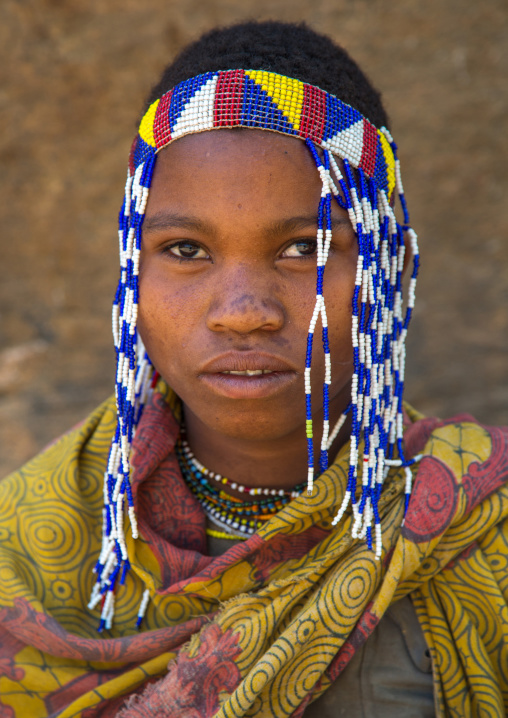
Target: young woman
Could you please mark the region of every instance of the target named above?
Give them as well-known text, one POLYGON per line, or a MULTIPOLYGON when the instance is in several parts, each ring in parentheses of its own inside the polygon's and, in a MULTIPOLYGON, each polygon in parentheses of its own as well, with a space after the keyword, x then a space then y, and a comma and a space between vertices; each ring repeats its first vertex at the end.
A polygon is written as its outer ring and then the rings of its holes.
POLYGON ((423 418, 402 402, 405 337, 413 305, 418 259, 417 239, 409 224, 396 153, 379 95, 344 51, 306 27, 274 23, 248 24, 211 32, 178 56, 151 94, 132 149, 120 228, 121 276, 112 314, 117 364, 116 394, 88 419, 0 485, 0 709, 5 716, 205 716, 503 716, 508 705, 506 572, 508 432, 483 428, 467 417, 446 421, 423 418), (402 274, 410 277, 404 302, 402 274))

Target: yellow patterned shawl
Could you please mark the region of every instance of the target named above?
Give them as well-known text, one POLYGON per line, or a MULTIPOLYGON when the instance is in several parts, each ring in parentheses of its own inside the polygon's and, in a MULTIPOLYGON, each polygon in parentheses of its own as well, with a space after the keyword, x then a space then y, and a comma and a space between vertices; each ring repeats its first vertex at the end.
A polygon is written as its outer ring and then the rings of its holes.
POLYGON ((116 598, 115 627, 97 635, 98 612, 86 609, 101 541, 102 478, 115 420, 114 401, 107 401, 81 425, 0 484, 0 716, 14 718, 115 716, 128 696, 141 691, 151 679, 159 682, 147 691, 142 710, 134 698, 128 716, 228 717, 237 716, 301 716, 309 702, 327 689, 375 627, 391 602, 411 593, 432 656, 438 716, 504 716, 508 708, 508 510, 508 430, 483 428, 466 416, 445 423, 414 416, 404 438, 409 456, 425 446, 404 528, 400 528, 403 510, 403 475, 392 470, 380 501, 384 542, 383 561, 376 561, 363 542, 350 539, 350 514, 338 529, 330 530, 330 521, 342 501, 347 474, 348 448, 344 446, 332 467, 316 481, 315 496, 295 499, 250 539, 214 559, 207 556, 203 512, 182 481, 173 449, 179 426, 163 396, 158 392, 145 410, 135 439, 133 490, 142 539, 135 541, 126 535, 132 570, 116 598), (145 585, 152 593, 142 632, 135 631, 135 618, 145 585))

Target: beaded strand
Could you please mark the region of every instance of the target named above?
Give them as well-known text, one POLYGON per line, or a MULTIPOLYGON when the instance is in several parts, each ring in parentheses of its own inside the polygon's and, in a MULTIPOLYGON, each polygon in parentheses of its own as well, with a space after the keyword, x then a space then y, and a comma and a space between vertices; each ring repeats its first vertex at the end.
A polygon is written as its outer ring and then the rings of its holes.
POLYGON ((331 225, 331 193, 332 181, 330 176, 329 157, 328 150, 323 153, 326 161, 322 162, 312 142, 307 139, 306 144, 313 157, 322 181, 321 197, 318 212, 317 243, 317 261, 316 300, 309 327, 304 377, 305 385, 306 415, 306 429, 308 453, 308 466, 307 493, 312 496, 314 477, 314 452, 311 389, 311 368, 314 330, 319 317, 322 321, 322 339, 325 361, 325 374, 323 386, 323 425, 319 468, 323 473, 328 467, 329 407, 329 387, 331 383, 331 362, 328 335, 328 325, 323 290, 324 271, 329 251, 332 236, 331 225))
POLYGON ((274 515, 294 498, 300 496, 305 484, 298 485, 291 491, 271 489, 254 489, 243 487, 244 492, 253 496, 264 494, 262 499, 255 501, 242 501, 225 493, 214 485, 219 482, 220 486, 228 485, 240 491, 241 485, 206 469, 194 456, 185 438, 181 434, 176 445, 176 452, 184 480, 203 508, 206 514, 214 521, 226 529, 236 531, 241 537, 250 535, 263 526, 264 522, 274 515))
MULTIPOLYGON (((405 460, 402 443, 403 426, 402 405, 404 366, 405 338, 414 302, 414 290, 418 268, 418 251, 415 234, 408 224, 407 209, 405 216, 405 226, 411 245, 414 263, 405 318, 402 314, 402 275, 405 251, 402 228, 397 224, 394 213, 385 195, 377 190, 360 169, 356 170, 357 180, 345 158, 343 162, 359 245, 359 253, 353 300, 352 335, 354 355, 354 372, 352 382, 352 407, 353 413, 348 483, 343 502, 331 524, 336 525, 341 519, 350 502, 354 517, 352 536, 358 538, 366 538, 369 548, 373 546, 372 527, 375 533, 375 554, 378 559, 382 552, 382 536, 378 505, 383 482, 390 466, 404 466, 406 474, 405 512, 408 506, 411 488, 411 471, 409 467, 422 457, 417 456, 410 460, 405 460), (364 450, 361 465, 362 490, 359 503, 356 498, 359 459, 358 451, 361 435, 364 441, 364 450), (399 458, 393 459, 396 448, 399 458)), ((399 171, 397 177, 397 191, 403 197, 399 171)), ((334 167, 336 173, 341 171, 334 167)))
POLYGON ((182 429, 177 448, 183 456, 187 465, 191 467, 194 474, 199 472, 208 478, 222 485, 227 486, 234 490, 254 496, 261 494, 275 496, 287 496, 294 498, 300 495, 301 491, 294 489, 290 491, 286 491, 283 489, 279 489, 252 487, 245 486, 237 482, 233 482, 221 475, 211 471, 202 465, 192 452, 182 429))

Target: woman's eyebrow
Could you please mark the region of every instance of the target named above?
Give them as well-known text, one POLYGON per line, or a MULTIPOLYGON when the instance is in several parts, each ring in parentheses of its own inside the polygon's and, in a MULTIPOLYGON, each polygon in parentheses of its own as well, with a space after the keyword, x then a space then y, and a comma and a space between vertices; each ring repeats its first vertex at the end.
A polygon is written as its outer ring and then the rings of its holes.
POLYGON ((149 232, 174 228, 178 228, 209 233, 213 231, 210 225, 196 217, 188 216, 166 211, 160 211, 146 218, 143 223, 143 232, 149 232))
MULTIPOLYGON (((184 215, 168 211, 160 211, 146 218, 143 223, 143 232, 147 233, 164 230, 178 228, 210 234, 214 234, 214 229, 211 224, 196 217, 184 215)), ((305 215, 278 220, 267 225, 264 231, 269 235, 275 237, 308 228, 317 229, 317 214, 305 215)), ((332 230, 350 225, 349 219, 345 217, 331 217, 332 230)))
MULTIPOLYGON (((268 232, 273 235, 277 236, 304 229, 311 228, 317 230, 318 219, 317 214, 298 216, 289 218, 275 222, 267 228, 268 232)), ((351 226, 348 218, 331 216, 331 225, 332 229, 336 229, 351 226)))

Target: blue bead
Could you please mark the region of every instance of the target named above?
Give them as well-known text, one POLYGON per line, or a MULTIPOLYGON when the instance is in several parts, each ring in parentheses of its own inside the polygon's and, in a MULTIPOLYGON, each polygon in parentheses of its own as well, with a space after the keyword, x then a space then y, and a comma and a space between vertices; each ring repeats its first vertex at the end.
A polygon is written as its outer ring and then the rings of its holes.
POLYGON ((374 549, 373 548, 372 535, 372 530, 370 526, 368 526, 367 529, 367 545, 370 550, 374 549))

